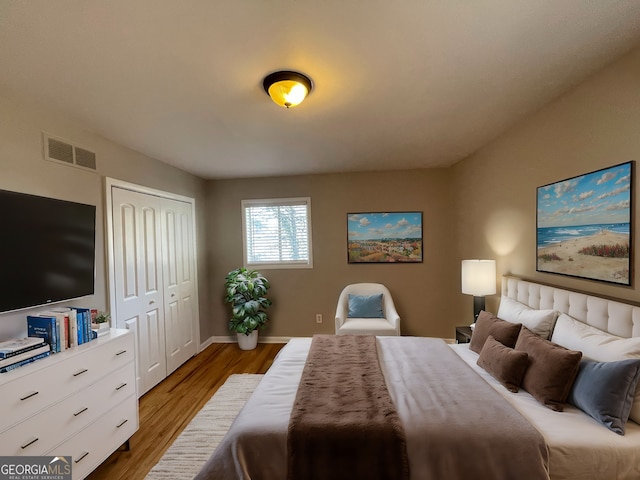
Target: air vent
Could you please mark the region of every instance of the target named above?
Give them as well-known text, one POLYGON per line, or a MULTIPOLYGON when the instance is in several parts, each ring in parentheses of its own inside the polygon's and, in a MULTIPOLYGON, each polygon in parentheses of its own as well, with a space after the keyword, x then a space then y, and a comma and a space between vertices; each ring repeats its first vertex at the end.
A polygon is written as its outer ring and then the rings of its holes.
POLYGON ((95 171, 97 169, 95 153, 86 149, 76 146, 65 140, 51 136, 43 131, 44 141, 44 154, 45 160, 52 161, 95 171))
POLYGON ((88 168, 95 170, 96 168, 96 153, 92 152, 79 147, 74 147, 76 164, 83 167, 88 168))

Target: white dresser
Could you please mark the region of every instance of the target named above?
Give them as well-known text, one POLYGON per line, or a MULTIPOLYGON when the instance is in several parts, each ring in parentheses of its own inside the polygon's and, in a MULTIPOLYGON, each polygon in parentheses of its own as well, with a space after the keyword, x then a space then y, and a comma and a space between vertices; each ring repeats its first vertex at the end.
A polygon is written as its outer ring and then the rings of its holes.
POLYGON ((0 456, 38 456, 42 455, 71 456, 73 479, 83 479, 111 454, 129 439, 138 428, 138 403, 136 391, 134 336, 128 329, 112 329, 109 334, 87 343, 0 375, 0 456))

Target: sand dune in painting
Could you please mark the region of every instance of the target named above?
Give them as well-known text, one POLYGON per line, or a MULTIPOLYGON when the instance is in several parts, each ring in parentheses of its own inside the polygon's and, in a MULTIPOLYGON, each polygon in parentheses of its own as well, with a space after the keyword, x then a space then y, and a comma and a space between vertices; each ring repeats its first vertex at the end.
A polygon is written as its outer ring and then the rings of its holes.
POLYGON ((603 246, 629 245, 629 235, 603 230, 596 234, 573 239, 539 248, 538 253, 538 270, 548 272, 564 274, 597 279, 616 283, 629 284, 629 258, 615 258, 591 255, 580 253, 582 249, 594 246, 603 246))

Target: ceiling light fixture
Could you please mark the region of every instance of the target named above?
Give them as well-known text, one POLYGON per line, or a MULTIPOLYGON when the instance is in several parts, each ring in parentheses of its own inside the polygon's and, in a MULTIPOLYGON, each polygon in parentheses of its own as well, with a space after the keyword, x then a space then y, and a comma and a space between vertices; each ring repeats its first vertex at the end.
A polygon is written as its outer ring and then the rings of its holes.
POLYGON ((277 105, 289 108, 300 104, 312 90, 312 84, 311 79, 302 73, 291 71, 277 71, 266 76, 263 81, 263 87, 265 91, 277 105))

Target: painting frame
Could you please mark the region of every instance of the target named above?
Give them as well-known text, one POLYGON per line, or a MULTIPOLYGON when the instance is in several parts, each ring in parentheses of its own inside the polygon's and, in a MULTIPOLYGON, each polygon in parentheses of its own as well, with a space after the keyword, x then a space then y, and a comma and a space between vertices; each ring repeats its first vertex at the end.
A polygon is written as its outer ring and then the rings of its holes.
POLYGON ((402 264, 423 263, 423 211, 391 211, 385 212, 379 211, 377 212, 353 212, 347 213, 347 260, 349 264, 376 264, 385 263, 402 264))
POLYGON ((635 162, 633 160, 541 186, 536 188, 536 271, 561 275, 625 286, 632 286, 634 277, 633 266, 634 262, 633 241, 635 197, 635 162))

